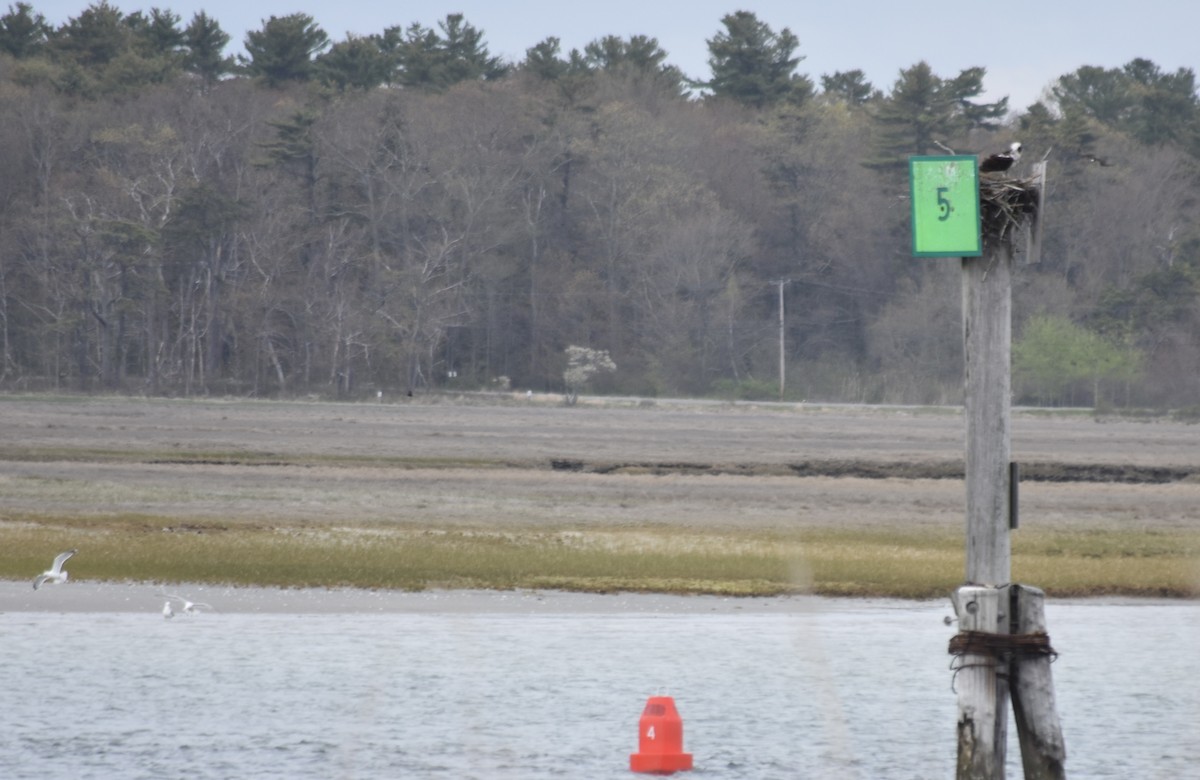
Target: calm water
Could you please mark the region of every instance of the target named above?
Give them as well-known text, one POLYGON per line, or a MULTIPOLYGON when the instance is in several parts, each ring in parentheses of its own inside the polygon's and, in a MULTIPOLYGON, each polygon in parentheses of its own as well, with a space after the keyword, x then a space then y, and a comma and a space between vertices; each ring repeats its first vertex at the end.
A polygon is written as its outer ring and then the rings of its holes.
MULTIPOLYGON (((637 722, 647 695, 674 695, 684 723, 685 749, 695 755, 695 778, 952 778, 955 758, 955 700, 947 667, 948 604, 807 599, 778 610, 652 611, 626 595, 610 610, 552 612, 218 613, 164 620, 152 604, 145 612, 6 612, 0 615, 0 777, 7 778, 551 778, 630 778, 628 755, 637 748, 637 722)), ((1052 641, 1061 654, 1054 671, 1072 778, 1200 778, 1200 604, 1050 602, 1047 611, 1052 641)), ((1010 778, 1020 777, 1014 731, 1010 739, 1010 778)))

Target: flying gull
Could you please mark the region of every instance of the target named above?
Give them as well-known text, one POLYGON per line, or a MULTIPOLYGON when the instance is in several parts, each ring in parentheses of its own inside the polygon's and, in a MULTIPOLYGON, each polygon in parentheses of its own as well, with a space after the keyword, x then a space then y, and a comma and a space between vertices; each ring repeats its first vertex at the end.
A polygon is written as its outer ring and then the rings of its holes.
POLYGON ((68 572, 62 569, 65 562, 74 555, 78 551, 75 549, 71 549, 56 556, 51 567, 33 580, 33 590, 39 589, 42 584, 48 582, 55 584, 59 584, 68 581, 68 572))

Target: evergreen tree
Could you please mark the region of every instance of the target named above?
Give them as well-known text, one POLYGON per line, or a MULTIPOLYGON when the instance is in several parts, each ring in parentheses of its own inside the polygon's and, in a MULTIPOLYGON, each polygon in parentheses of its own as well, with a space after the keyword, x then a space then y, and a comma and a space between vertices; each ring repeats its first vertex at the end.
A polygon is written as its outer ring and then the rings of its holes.
POLYGON ((1093 118, 1088 116, 1078 107, 1074 107, 1057 117, 1044 103, 1039 101, 1031 105, 1019 119, 1022 140, 1027 144, 1049 149, 1056 149, 1055 157, 1073 167, 1077 164, 1087 165, 1100 159, 1096 151, 1096 143, 1104 133, 1103 127, 1093 118))
POLYGON ((635 35, 626 40, 616 36, 609 36, 593 41, 585 46, 583 57, 589 68, 616 74, 625 74, 638 78, 650 78, 660 82, 668 89, 679 95, 683 94, 685 87, 685 77, 679 69, 665 63, 667 52, 661 48, 656 38, 639 35, 635 35))
POLYGON ((247 32, 245 46, 248 56, 239 55, 239 61, 248 75, 260 77, 270 86, 275 87, 290 81, 306 81, 312 77, 314 69, 314 56, 325 50, 329 45, 328 36, 308 14, 297 13, 283 17, 272 17, 263 24, 262 30, 247 32))
POLYGON ((831 75, 822 75, 821 79, 823 92, 829 98, 840 101, 852 106, 862 105, 881 96, 879 92, 866 78, 864 73, 860 68, 844 72, 838 71, 831 75))
POLYGON ((1168 340, 1167 334, 1173 330, 1193 334, 1200 319, 1200 254, 1197 250, 1200 240, 1194 239, 1179 247, 1180 257, 1177 261, 1142 274, 1130 284, 1110 287, 1101 294, 1095 307, 1089 314, 1088 325, 1109 339, 1127 342, 1137 340, 1147 344, 1160 344, 1168 340))
POLYGON ((908 155, 922 155, 944 150, 939 144, 948 145, 969 130, 977 128, 993 129, 996 121, 1007 110, 1007 97, 991 105, 972 102, 982 91, 984 68, 968 68, 953 79, 945 80, 934 74, 928 63, 921 61, 901 73, 888 97, 880 103, 874 115, 879 131, 875 157, 867 163, 870 167, 899 169, 904 166, 908 155))
POLYGON ((175 27, 178 19, 173 13, 156 11, 150 18, 139 12, 126 16, 114 6, 102 2, 90 6, 77 17, 71 19, 50 37, 48 50, 62 70, 54 77, 55 87, 67 94, 94 97, 103 94, 121 94, 133 92, 145 84, 165 83, 180 71, 181 56, 175 45, 181 35, 175 27))
POLYGON ((89 6, 77 17, 71 18, 52 36, 51 45, 56 54, 68 64, 77 65, 85 70, 103 67, 119 56, 129 46, 131 33, 120 10, 103 1, 89 6))
POLYGON ((318 185, 320 181, 318 143, 313 131, 320 116, 316 110, 309 106, 294 112, 284 120, 267 122, 277 132, 274 140, 260 144, 267 156, 266 160, 255 164, 263 168, 275 168, 294 177, 299 181, 306 204, 310 224, 315 224, 321 220, 321 210, 318 198, 318 185))
POLYGON ((201 11, 195 14, 188 26, 183 32, 183 44, 185 48, 184 66, 185 70, 200 77, 208 84, 214 84, 224 75, 233 72, 235 62, 233 57, 222 55, 230 40, 230 36, 224 32, 217 21, 208 17, 205 12, 201 11))
POLYGON ((465 22, 462 14, 451 14, 438 24, 444 36, 445 67, 450 84, 470 80, 494 80, 506 75, 509 69, 499 58, 490 55, 484 41, 482 31, 465 22))
POLYGON ((506 75, 509 69, 498 57, 491 56, 484 42, 482 32, 465 21, 463 14, 451 14, 438 24, 440 32, 414 23, 401 35, 396 27, 385 32, 385 49, 396 50, 400 71, 400 84, 442 90, 463 81, 478 80, 494 80, 506 75))
POLYGON ((276 138, 261 145, 267 154, 268 162, 262 163, 263 167, 276 165, 298 171, 303 179, 310 187, 315 185, 316 177, 316 144, 312 132, 319 115, 311 109, 303 109, 292 113, 286 120, 267 122, 276 132, 276 138))
POLYGON ((0 51, 6 52, 18 60, 34 56, 42 52, 52 29, 46 22, 42 14, 34 12, 32 6, 21 1, 15 7, 9 6, 9 12, 0 17, 0 51))
POLYGON ((1128 79, 1119 69, 1106 69, 1094 66, 1083 66, 1072 73, 1061 76, 1050 90, 1062 113, 1077 111, 1112 127, 1119 127, 1127 120, 1134 103, 1128 79))
POLYGON ((960 72, 958 76, 944 83, 942 88, 954 102, 956 111, 965 123, 968 130, 978 129, 997 130, 1008 111, 1008 98, 1004 97, 994 103, 982 103, 972 102, 984 92, 983 81, 987 69, 980 67, 971 67, 960 72))
POLYGON ((519 66, 520 71, 531 74, 543 81, 552 82, 567 105, 576 105, 594 83, 594 67, 578 49, 572 49, 566 58, 561 57, 559 39, 551 37, 526 51, 526 57, 519 66))
POLYGON ((589 64, 601 70, 614 70, 626 66, 645 71, 654 71, 662 68, 667 54, 658 44, 657 39, 644 36, 632 36, 627 40, 611 35, 593 41, 585 46, 584 55, 589 64))
POLYGON ((776 34, 752 12, 738 11, 721 19, 725 30, 707 41, 712 79, 700 86, 707 86, 715 96, 731 98, 746 105, 759 108, 785 101, 802 103, 812 95, 813 85, 808 78, 795 73, 796 67, 803 58, 794 54, 800 42, 787 27, 776 34))
POLYGON ((380 48, 378 36, 365 37, 349 36, 346 40, 333 45, 329 51, 317 58, 317 72, 321 81, 343 91, 350 89, 366 90, 390 82, 393 70, 393 60, 380 48))
POLYGON ((149 18, 140 12, 135 12, 126 18, 126 25, 134 32, 134 43, 142 57, 165 57, 173 59, 178 58, 185 43, 185 34, 179 27, 180 17, 173 12, 152 8, 149 18))
POLYGON ((1172 73, 1165 73, 1152 61, 1138 57, 1120 68, 1106 69, 1094 66, 1085 66, 1059 78, 1051 91, 1064 117, 1072 115, 1090 118, 1112 129, 1125 133, 1145 144, 1177 143, 1196 153, 1200 151, 1200 102, 1197 98, 1194 71, 1183 67, 1172 73))
POLYGON ((569 63, 560 57, 561 45, 560 39, 556 37, 548 37, 534 46, 527 49, 525 58, 520 65, 521 69, 545 80, 555 80, 566 74, 569 69, 569 63))
POLYGON ((1130 81, 1135 107, 1128 124, 1128 130, 1137 140, 1147 144, 1180 143, 1188 144, 1194 141, 1199 128, 1200 113, 1194 72, 1189 68, 1180 68, 1174 73, 1163 73, 1157 65, 1147 59, 1135 59, 1123 67, 1123 71, 1130 81))

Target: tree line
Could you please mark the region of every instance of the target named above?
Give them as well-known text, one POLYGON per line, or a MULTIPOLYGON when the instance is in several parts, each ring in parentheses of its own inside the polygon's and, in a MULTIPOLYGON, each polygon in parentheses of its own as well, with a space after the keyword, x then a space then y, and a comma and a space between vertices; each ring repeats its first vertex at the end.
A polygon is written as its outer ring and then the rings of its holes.
POLYGON ((1050 155, 1050 181, 1041 262, 1019 267, 1014 292, 1017 402, 1189 407, 1200 405, 1200 232, 1197 228, 1200 103, 1191 69, 1166 72, 1146 58, 1112 69, 1084 66, 1051 82, 1042 100, 1023 109, 984 100, 984 67, 939 76, 923 61, 901 70, 893 84, 877 88, 859 71, 805 76, 798 36, 739 10, 713 23, 707 82, 688 79, 651 36, 604 37, 565 53, 555 37, 533 44, 517 63, 490 55, 484 33, 458 14, 334 42, 306 13, 268 19, 244 40, 245 55, 227 56, 229 36, 203 11, 186 23, 165 9, 127 14, 101 1, 55 29, 29 4, 10 6, 0 25, 0 389, 163 393, 342 396, 498 387, 562 390, 570 345, 607 353, 615 367, 592 378, 594 390, 648 395, 772 396, 778 386, 781 288, 788 397, 869 402, 954 403, 961 395, 960 290, 956 263, 910 257, 907 157, 951 148, 967 154, 1023 141, 1027 159, 1050 155))

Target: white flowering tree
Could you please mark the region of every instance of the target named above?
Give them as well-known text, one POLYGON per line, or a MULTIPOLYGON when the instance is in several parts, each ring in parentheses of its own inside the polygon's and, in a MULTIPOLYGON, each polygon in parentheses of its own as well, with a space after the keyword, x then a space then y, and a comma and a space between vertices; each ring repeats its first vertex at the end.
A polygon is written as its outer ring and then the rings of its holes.
POLYGON ((596 350, 585 347, 571 345, 566 348, 567 366, 563 375, 566 392, 566 403, 571 406, 576 403, 580 389, 595 375, 602 371, 614 371, 616 367, 607 350, 596 350))

